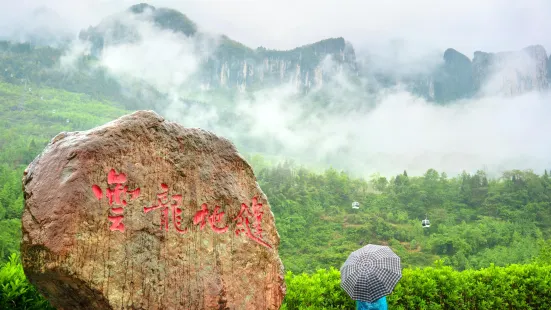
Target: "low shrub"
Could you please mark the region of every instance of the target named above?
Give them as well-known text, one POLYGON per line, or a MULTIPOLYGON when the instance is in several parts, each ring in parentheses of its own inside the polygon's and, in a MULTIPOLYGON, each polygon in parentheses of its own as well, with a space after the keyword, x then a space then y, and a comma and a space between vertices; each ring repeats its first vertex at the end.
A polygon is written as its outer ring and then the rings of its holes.
POLYGON ((47 310, 56 310, 50 304, 36 289, 27 279, 24 273, 19 256, 15 254, 11 254, 9 261, 2 266, 0 266, 0 309, 4 309, 47 310))
MULTIPOLYGON (((408 269, 403 269, 402 279, 398 283, 392 293, 387 298, 390 309, 476 309, 480 310, 491 309, 551 309, 551 266, 537 263, 522 265, 512 265, 505 267, 497 267, 493 266, 478 270, 456 271, 449 267, 437 262, 435 267, 408 269)), ((282 309, 354 309, 354 303, 340 287, 340 272, 332 268, 328 270, 319 270, 312 275, 304 274, 296 275, 290 272, 286 273, 287 292, 282 309)))

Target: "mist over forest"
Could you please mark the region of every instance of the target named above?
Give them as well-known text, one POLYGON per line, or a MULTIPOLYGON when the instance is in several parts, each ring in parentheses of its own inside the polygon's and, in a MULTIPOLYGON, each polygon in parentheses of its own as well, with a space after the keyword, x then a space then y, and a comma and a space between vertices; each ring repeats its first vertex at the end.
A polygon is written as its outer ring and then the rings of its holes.
MULTIPOLYGON (((483 170, 493 176, 509 169, 531 169, 540 172, 550 167, 548 156, 550 148, 544 135, 551 125, 545 121, 549 111, 548 76, 548 56, 542 42, 531 42, 530 46, 510 45, 512 52, 496 50, 463 54, 452 46, 423 46, 411 39, 389 36, 386 43, 381 38, 360 40, 354 32, 354 44, 341 36, 301 44, 284 50, 246 46, 223 33, 203 30, 202 24, 194 22, 194 16, 169 7, 141 4, 114 10, 79 29, 64 20, 74 19, 73 15, 62 15, 52 8, 41 6, 33 10, 26 8, 27 19, 19 22, 27 26, 2 28, 2 37, 15 42, 29 40, 40 46, 53 46, 58 60, 50 65, 38 64, 48 74, 63 74, 60 82, 38 76, 32 67, 16 70, 8 65, 3 74, 15 72, 15 78, 29 79, 36 83, 99 95, 103 92, 126 103, 129 109, 151 109, 186 126, 204 128, 231 139, 244 153, 259 153, 278 161, 289 159, 312 168, 334 167, 360 177, 368 177, 375 172, 390 175, 406 170, 416 176, 431 168, 453 174, 483 170), (102 80, 112 89, 83 90, 73 81, 63 81, 76 78, 102 80)), ((3 57, 16 57, 12 49, 6 48, 3 57)))

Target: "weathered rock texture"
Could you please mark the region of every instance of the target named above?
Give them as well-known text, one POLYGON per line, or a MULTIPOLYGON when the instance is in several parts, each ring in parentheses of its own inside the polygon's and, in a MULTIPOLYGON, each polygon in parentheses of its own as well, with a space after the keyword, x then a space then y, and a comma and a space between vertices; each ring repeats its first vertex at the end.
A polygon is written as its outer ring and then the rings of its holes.
POLYGON ((59 309, 279 309, 285 293, 282 264, 278 256, 279 237, 267 199, 257 184, 252 170, 230 142, 207 131, 187 128, 165 120, 153 112, 140 111, 86 132, 61 133, 52 140, 43 153, 30 164, 23 177, 25 205, 22 221, 23 236, 21 251, 25 273, 31 282, 59 309))

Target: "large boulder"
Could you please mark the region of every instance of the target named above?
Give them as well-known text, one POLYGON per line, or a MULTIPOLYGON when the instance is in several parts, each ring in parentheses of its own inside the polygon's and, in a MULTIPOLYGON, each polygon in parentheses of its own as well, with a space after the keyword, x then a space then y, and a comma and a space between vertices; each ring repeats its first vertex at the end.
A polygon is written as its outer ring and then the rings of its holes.
POLYGON ((165 120, 154 112, 138 111, 97 128, 83 132, 62 133, 53 138, 42 154, 35 159, 25 171, 23 179, 25 207, 22 219, 23 234, 21 248, 22 260, 26 276, 52 304, 59 309, 279 309, 285 293, 282 263, 278 255, 279 237, 267 198, 258 185, 252 169, 229 141, 204 130, 188 128, 165 120))

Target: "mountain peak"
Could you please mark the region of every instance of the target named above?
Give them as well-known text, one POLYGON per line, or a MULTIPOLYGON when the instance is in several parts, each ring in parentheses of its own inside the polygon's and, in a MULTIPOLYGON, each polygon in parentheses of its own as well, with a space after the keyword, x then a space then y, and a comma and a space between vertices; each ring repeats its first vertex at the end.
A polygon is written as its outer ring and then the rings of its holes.
POLYGON ((197 31, 197 27, 195 23, 184 14, 176 10, 168 8, 157 8, 146 3, 141 3, 130 6, 126 11, 136 14, 143 14, 146 12, 151 12, 153 21, 156 25, 163 29, 167 29, 185 34, 187 36, 193 36, 197 31))
POLYGON ((140 4, 133 5, 126 10, 136 14, 140 14, 144 12, 147 9, 154 11, 155 9, 155 7, 146 3, 138 3, 140 4))
POLYGON ((470 59, 465 55, 452 48, 448 48, 444 53, 443 57, 446 63, 450 63, 452 62, 457 63, 461 62, 462 63, 470 63, 470 59))

